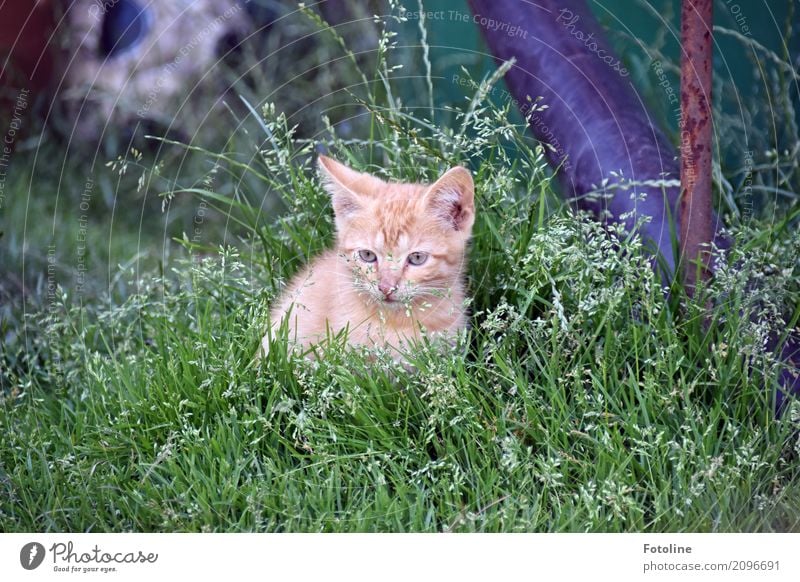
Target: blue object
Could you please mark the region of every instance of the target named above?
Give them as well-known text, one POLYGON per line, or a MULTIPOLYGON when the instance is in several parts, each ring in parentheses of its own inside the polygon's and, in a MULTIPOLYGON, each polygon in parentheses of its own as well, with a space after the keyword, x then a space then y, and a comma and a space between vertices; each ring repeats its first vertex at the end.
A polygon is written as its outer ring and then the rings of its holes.
POLYGON ((137 47, 147 35, 151 28, 151 20, 149 10, 133 0, 119 0, 115 2, 106 4, 106 8, 102 26, 99 48, 100 56, 111 57, 117 57, 137 47))

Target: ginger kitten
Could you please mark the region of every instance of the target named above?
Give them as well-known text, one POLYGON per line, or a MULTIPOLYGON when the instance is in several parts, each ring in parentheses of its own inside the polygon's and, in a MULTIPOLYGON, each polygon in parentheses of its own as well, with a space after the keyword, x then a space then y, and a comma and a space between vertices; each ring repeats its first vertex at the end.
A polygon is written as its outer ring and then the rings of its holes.
POLYGON ((467 325, 465 306, 464 272, 467 246, 474 221, 474 187, 471 173, 461 166, 450 169, 433 184, 393 183, 354 170, 325 156, 320 156, 318 162, 320 174, 331 198, 335 215, 336 246, 315 259, 291 281, 272 311, 272 326, 262 340, 263 351, 267 354, 271 337, 285 319, 288 326, 290 342, 305 349, 324 341, 329 332, 334 334, 346 329, 348 344, 389 348, 395 360, 401 361, 405 347, 423 337, 451 339, 467 325))

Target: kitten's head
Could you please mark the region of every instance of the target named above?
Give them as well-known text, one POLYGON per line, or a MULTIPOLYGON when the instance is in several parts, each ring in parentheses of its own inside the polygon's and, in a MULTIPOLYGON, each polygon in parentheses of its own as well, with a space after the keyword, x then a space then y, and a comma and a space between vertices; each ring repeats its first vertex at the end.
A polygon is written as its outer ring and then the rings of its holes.
POLYGON ((474 221, 474 187, 471 173, 463 167, 453 167, 432 184, 391 183, 351 169, 325 156, 319 156, 319 169, 327 190, 332 198, 336 224, 338 253, 351 264, 354 275, 352 282, 358 292, 370 301, 388 308, 400 308, 432 302, 435 298, 447 296, 460 281, 464 267, 465 251, 474 221))

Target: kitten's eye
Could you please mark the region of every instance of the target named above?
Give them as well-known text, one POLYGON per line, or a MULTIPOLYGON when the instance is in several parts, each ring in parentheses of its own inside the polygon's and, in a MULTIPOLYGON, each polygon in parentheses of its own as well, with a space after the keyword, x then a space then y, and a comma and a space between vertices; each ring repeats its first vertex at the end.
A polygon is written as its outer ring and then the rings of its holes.
POLYGON ((367 263, 374 263, 377 259, 376 255, 373 251, 369 250, 359 250, 358 253, 359 258, 363 261, 367 263))
POLYGON ((422 252, 414 252, 408 255, 408 261, 410 265, 418 266, 424 264, 427 260, 429 256, 428 253, 422 252))

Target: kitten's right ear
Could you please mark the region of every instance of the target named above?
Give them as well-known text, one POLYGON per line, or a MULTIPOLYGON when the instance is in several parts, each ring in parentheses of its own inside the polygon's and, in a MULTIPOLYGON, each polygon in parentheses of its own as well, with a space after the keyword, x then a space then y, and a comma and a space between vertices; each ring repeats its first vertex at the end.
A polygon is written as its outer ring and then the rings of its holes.
POLYGON ((445 227, 470 235, 475 216, 474 195, 474 183, 471 173, 465 167, 457 166, 450 169, 428 188, 424 195, 424 199, 428 207, 445 227))
POLYGON ((338 229, 340 222, 345 220, 363 208, 362 196, 356 192, 357 184, 365 179, 364 175, 326 156, 318 155, 318 168, 325 188, 331 197, 338 229))

